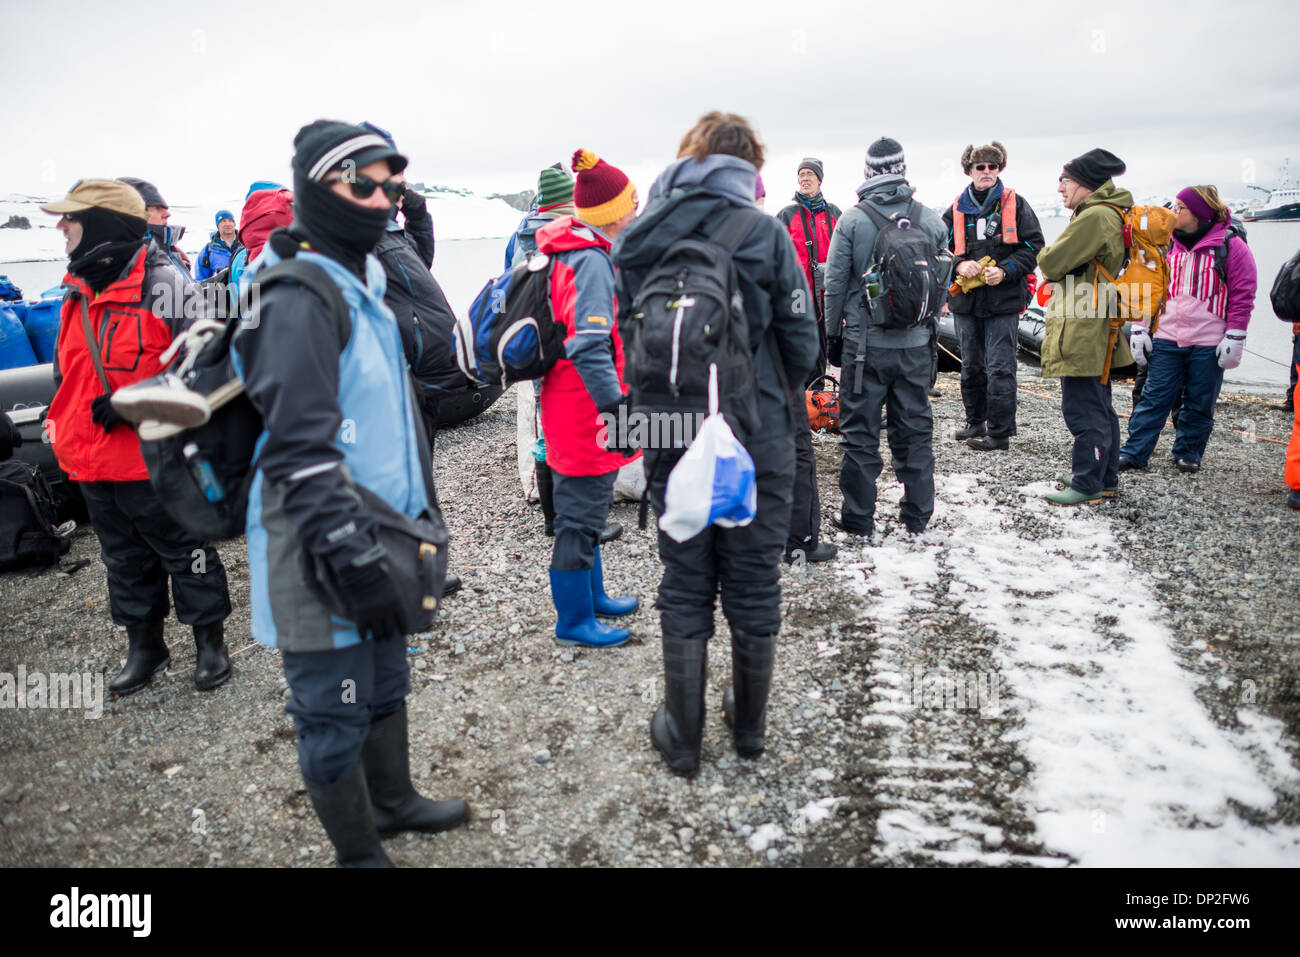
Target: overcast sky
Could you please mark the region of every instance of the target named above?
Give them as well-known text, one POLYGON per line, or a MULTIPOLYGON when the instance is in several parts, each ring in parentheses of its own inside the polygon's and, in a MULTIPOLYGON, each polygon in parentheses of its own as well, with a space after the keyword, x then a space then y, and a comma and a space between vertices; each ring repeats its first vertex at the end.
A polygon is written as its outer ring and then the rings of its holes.
POLYGON ((0 65, 7 133, 0 145, 0 194, 61 195, 78 177, 137 175, 154 181, 172 204, 230 200, 255 179, 290 181, 289 160, 296 129, 315 118, 368 119, 391 130, 411 161, 410 178, 491 192, 532 187, 539 169, 586 146, 626 170, 644 194, 698 115, 716 107, 750 117, 768 146, 769 210, 785 202, 800 156, 824 159, 827 194, 842 205, 853 202, 866 145, 882 134, 901 140, 921 200, 945 205, 965 182, 957 162, 964 145, 998 139, 1009 151, 1005 181, 1039 202, 1051 199, 1062 161, 1100 145, 1125 158, 1130 172, 1120 182, 1142 197, 1208 181, 1226 196, 1247 197, 1246 179, 1272 186, 1285 157, 1300 175, 1300 14, 1295 3, 1264 0, 1042 4, 1029 2, 691 2, 485 3, 225 2, 194 5, 126 0, 76 2, 0 0, 6 42, 0 65))

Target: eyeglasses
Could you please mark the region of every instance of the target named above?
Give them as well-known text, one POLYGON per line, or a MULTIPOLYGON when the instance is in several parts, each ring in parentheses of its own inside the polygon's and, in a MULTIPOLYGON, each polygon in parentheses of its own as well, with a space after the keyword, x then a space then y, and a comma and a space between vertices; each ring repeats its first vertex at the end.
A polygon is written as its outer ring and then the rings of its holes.
POLYGON ((353 196, 359 199, 368 199, 377 187, 382 190, 390 203, 395 203, 405 190, 405 183, 395 178, 380 182, 360 174, 354 174, 349 177, 340 176, 323 181, 329 186, 341 182, 346 182, 350 188, 353 196))
POLYGON ((999 171, 1001 167, 997 164, 975 164, 973 168, 977 171, 999 171))
POLYGON ((1187 208, 1184 204, 1178 201, 1174 201, 1171 205, 1171 210, 1176 213, 1183 211, 1187 208))

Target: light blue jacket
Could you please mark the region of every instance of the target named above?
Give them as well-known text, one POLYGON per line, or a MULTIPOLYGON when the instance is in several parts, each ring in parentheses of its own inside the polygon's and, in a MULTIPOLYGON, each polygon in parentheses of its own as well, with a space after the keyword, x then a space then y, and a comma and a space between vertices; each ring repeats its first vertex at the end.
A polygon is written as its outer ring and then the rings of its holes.
MULTIPOLYGON (((308 440, 295 431, 291 445, 277 440, 274 463, 261 455, 271 433, 265 430, 257 445, 258 469, 251 487, 246 524, 253 637, 264 645, 295 652, 347 647, 361 640, 353 623, 331 615, 302 581, 300 566, 304 548, 298 525, 284 511, 286 491, 302 499, 310 497, 306 483, 337 487, 337 468, 411 518, 429 507, 429 493, 418 439, 419 421, 395 317, 383 301, 386 283, 383 267, 373 255, 366 258, 366 284, 332 259, 304 250, 297 257, 322 266, 338 285, 350 310, 351 332, 338 357, 338 395, 303 395, 312 385, 310 369, 293 368, 298 351, 279 347, 269 366, 274 379, 295 396, 278 398, 292 415, 303 408, 304 421, 316 421, 333 412, 327 405, 335 400, 340 424, 331 441, 327 435, 308 440), (264 469, 286 476, 279 481, 269 480, 264 469)), ((267 330, 254 327, 240 330, 239 335, 267 335, 267 342, 282 346, 286 338, 310 333, 305 330, 267 330)), ((268 243, 246 272, 246 280, 281 260, 268 243)), ((232 350, 238 374, 248 382, 240 349, 232 350)), ((277 316, 273 310, 262 325, 274 324, 277 316)), ((273 429, 275 416, 267 415, 273 429)))

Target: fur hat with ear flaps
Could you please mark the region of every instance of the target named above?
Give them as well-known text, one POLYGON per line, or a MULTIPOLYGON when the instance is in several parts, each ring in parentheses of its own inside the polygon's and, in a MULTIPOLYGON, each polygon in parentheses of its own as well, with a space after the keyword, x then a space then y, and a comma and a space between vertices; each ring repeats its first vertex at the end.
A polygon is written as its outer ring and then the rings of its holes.
POLYGON ((1001 169, 1005 169, 1007 164, 1007 152, 1005 147, 997 141, 992 141, 991 143, 977 148, 969 144, 964 150, 961 157, 961 165, 965 174, 969 174, 975 163, 997 163, 1001 169))

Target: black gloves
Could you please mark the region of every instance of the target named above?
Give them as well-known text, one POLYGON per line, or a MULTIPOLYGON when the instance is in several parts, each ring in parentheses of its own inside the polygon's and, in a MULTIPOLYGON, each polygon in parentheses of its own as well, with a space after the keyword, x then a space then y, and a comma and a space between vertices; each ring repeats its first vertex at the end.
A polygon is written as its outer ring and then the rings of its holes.
POLYGON ((427 201, 425 196, 407 186, 403 194, 402 210, 405 216, 412 219, 422 219, 427 213, 427 201))
POLYGON ((6 460, 12 456, 13 450, 23 444, 22 435, 6 413, 0 411, 0 461, 6 460))
POLYGON ((842 366, 843 340, 843 336, 830 336, 827 340, 827 360, 829 364, 838 368, 842 366))
POLYGON ((92 421, 102 427, 106 433, 111 433, 114 427, 120 425, 130 426, 129 420, 118 414, 111 404, 111 394, 102 394, 95 398, 91 404, 92 421))
POLYGON ((382 546, 378 545, 349 563, 332 565, 337 586, 352 613, 352 618, 361 637, 379 639, 398 637, 401 633, 399 609, 401 602, 387 567, 388 554, 382 546))
POLYGON ((626 459, 635 455, 639 449, 631 440, 630 436, 633 430, 631 426, 631 410, 628 396, 623 394, 617 402, 607 404, 597 409, 600 414, 610 416, 606 430, 607 436, 605 447, 607 451, 619 453, 626 459))

